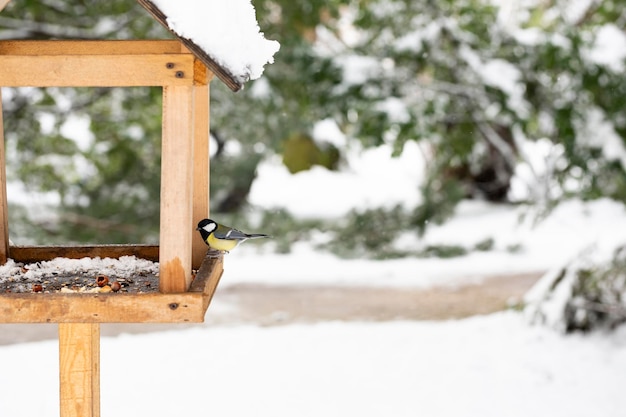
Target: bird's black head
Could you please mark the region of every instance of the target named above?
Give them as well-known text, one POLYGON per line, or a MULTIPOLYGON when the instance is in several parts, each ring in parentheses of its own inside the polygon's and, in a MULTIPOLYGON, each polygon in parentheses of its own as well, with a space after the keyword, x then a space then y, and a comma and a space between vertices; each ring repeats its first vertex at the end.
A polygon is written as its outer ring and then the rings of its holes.
POLYGON ((214 232, 217 227, 218 226, 216 222, 210 219, 202 219, 198 224, 196 230, 198 230, 200 233, 204 242, 210 235, 210 234, 214 232))

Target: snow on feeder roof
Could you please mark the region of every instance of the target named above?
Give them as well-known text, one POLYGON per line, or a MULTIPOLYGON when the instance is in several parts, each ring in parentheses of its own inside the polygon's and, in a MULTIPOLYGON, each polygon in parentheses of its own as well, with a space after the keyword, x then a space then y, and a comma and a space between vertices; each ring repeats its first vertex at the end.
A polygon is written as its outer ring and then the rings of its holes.
POLYGON ((234 91, 240 90, 245 82, 259 78, 263 73, 265 65, 274 61, 273 55, 281 48, 277 41, 266 39, 260 29, 256 19, 254 8, 249 0, 138 0, 139 3, 174 34, 226 84, 234 91))

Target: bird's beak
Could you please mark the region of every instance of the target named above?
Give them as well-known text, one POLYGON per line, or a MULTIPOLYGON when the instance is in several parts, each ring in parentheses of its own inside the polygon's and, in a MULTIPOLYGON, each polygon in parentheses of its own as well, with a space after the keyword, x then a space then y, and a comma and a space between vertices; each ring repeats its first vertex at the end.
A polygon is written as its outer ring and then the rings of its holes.
POLYGON ((196 229, 198 232, 201 228, 200 227, 196 227, 195 231, 196 229))

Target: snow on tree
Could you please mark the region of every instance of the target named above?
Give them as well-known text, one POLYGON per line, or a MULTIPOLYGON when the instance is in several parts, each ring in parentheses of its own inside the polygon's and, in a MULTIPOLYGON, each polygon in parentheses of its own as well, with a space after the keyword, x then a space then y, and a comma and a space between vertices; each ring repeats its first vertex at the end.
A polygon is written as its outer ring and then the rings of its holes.
POLYGON ((531 323, 543 324, 564 332, 580 330, 586 331, 599 328, 613 328, 626 321, 626 244, 621 244, 601 242, 600 244, 588 248, 567 264, 546 274, 525 297, 525 314, 531 323))

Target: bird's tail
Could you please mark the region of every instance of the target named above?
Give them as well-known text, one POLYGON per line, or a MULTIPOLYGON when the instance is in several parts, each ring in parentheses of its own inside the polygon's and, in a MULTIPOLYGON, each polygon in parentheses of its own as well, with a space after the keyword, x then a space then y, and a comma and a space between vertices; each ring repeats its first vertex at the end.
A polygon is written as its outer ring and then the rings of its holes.
POLYGON ((264 234, 249 234, 246 236, 248 239, 263 238, 270 238, 271 236, 264 234))

